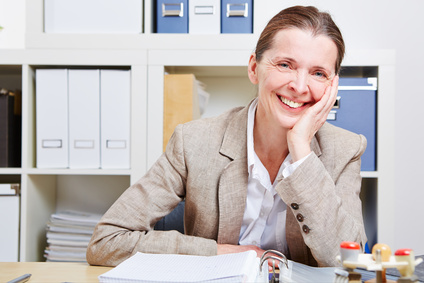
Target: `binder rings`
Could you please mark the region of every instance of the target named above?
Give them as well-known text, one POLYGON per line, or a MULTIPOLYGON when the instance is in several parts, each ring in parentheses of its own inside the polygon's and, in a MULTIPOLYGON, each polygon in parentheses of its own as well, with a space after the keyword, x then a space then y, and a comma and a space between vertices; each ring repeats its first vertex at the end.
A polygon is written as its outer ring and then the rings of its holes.
POLYGON ((188 10, 188 0, 157 0, 156 9, 156 33, 188 33, 189 26, 188 17, 189 17, 188 10))
POLYGON ((222 0, 221 7, 221 33, 253 33, 253 0, 222 0))
POLYGON ((101 107, 100 111, 101 115, 101 168, 115 168, 119 169, 130 168, 130 71, 124 70, 101 70, 100 74, 101 96, 101 107))
POLYGON ((221 4, 221 0, 189 0, 189 33, 198 34, 219 34, 221 30, 220 10, 221 4))
POLYGON ((1 89, 0 92, 0 167, 21 167, 21 103, 20 91, 11 92, 5 89, 1 89))
POLYGON ((37 145, 36 164, 37 168, 67 168, 69 165, 68 152, 68 71, 64 69, 37 69, 36 72, 36 135, 37 145))
POLYGON ((17 262, 19 258, 18 256, 19 248, 19 212, 20 208, 19 193, 20 189, 18 184, 0 184, 0 225, 1 229, 0 238, 0 262, 17 262))
POLYGON ((142 17, 143 13, 142 4, 143 0, 44 0, 45 32, 48 33, 142 33, 142 17))
POLYGON ((376 171, 376 102, 377 78, 340 78, 339 82, 338 99, 335 105, 327 118, 327 122, 359 134, 363 134, 367 139, 367 148, 361 158, 361 171, 376 171))
POLYGON ((69 158, 69 168, 92 168, 90 169, 100 168, 100 113, 100 88, 99 84, 100 78, 100 70, 70 70, 69 72, 69 139, 70 143, 69 158))

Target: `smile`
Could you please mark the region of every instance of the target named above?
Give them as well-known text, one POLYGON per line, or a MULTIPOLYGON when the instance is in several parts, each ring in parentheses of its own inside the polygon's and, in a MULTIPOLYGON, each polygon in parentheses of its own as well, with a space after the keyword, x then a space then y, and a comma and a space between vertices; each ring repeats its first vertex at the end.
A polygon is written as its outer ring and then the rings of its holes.
POLYGON ((286 105, 292 108, 298 108, 304 105, 304 103, 298 103, 287 99, 281 96, 279 96, 280 100, 286 105))

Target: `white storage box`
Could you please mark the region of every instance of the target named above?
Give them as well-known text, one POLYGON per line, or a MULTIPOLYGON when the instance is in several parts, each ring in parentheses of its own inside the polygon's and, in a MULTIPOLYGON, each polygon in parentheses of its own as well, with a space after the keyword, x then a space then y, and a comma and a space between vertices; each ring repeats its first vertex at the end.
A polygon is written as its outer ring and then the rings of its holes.
POLYGON ((142 21, 143 17, 142 0, 44 0, 44 32, 49 33, 142 33, 142 21))
POLYGON ((19 210, 20 206, 19 193, 19 184, 0 184, 0 257, 0 262, 17 262, 19 258, 18 256, 19 250, 19 210))

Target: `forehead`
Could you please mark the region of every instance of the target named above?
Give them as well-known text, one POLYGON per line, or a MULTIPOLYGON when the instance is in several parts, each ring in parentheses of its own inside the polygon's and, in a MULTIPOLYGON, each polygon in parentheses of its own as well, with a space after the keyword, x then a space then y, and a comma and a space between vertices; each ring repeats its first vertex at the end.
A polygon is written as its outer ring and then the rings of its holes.
POLYGON ((270 49, 265 52, 266 56, 273 60, 282 59, 289 59, 304 67, 317 66, 327 69, 334 72, 337 58, 337 46, 327 35, 314 35, 311 31, 294 28, 279 30, 275 35, 270 49))

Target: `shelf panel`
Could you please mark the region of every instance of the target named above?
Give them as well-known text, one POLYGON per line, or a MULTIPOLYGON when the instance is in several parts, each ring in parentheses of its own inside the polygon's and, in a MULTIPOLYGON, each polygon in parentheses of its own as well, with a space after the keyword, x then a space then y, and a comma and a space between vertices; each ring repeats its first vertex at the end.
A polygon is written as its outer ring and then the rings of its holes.
POLYGON ((26 48, 33 49, 114 49, 161 49, 165 50, 186 49, 203 49, 216 50, 241 49, 245 48, 254 49, 258 36, 251 34, 217 34, 213 35, 201 34, 50 34, 46 33, 32 34, 30 33, 26 35, 26 48))
POLYGON ((131 176, 131 169, 44 169, 34 168, 25 170, 25 173, 32 175, 82 175, 105 176, 113 176, 111 175, 120 176, 131 176))
POLYGON ((378 178, 379 174, 378 175, 378 171, 361 171, 361 177, 364 178, 378 178))

